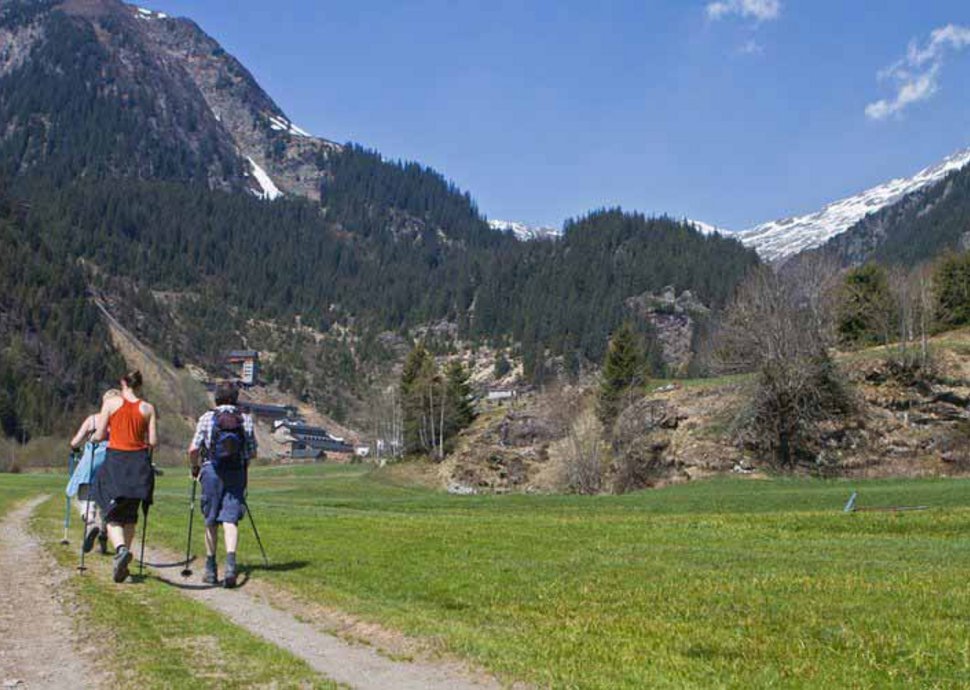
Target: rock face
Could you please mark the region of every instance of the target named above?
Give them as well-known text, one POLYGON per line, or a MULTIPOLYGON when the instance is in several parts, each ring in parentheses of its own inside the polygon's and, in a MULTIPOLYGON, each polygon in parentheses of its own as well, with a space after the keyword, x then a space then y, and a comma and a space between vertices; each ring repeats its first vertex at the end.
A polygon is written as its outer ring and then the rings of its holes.
POLYGON ((688 290, 678 295, 673 287, 667 287, 660 293, 647 293, 627 300, 627 307, 639 317, 648 321, 655 330, 665 363, 672 373, 679 375, 686 373, 694 355, 693 349, 694 339, 699 323, 710 315, 710 310, 688 290))
MULTIPOLYGON (((0 76, 6 77, 0 97, 4 127, 0 139, 14 142, 5 156, 17 155, 20 171, 43 164, 56 150, 46 140, 73 139, 104 124, 89 114, 121 113, 114 125, 115 145, 101 143, 98 155, 86 151, 111 175, 149 179, 204 180, 213 188, 244 190, 270 200, 283 193, 319 200, 323 183, 331 177, 332 157, 342 149, 338 144, 310 135, 292 123, 243 66, 193 22, 112 0, 67 0, 63 2, 6 3, 0 10, 0 76), (89 113, 64 113, 60 102, 47 94, 89 101, 89 113), (25 106, 23 93, 32 98, 25 106), (43 138, 34 134, 43 127, 43 138)), ((86 160, 79 160, 72 174, 89 174, 86 160)))
POLYGON ((266 171, 275 184, 284 192, 319 200, 321 182, 326 178, 328 157, 341 148, 332 142, 312 136, 291 122, 276 103, 265 93, 246 68, 190 19, 154 17, 142 23, 142 29, 156 51, 186 71, 204 98, 215 118, 233 139, 241 154, 266 171))

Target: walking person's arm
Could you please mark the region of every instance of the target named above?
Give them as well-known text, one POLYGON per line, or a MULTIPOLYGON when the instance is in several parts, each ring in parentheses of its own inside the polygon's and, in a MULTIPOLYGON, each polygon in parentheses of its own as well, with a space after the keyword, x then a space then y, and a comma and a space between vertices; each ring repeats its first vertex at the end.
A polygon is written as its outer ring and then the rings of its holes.
POLYGON ((80 426, 70 442, 71 450, 78 450, 84 443, 87 438, 96 431, 96 427, 97 415, 89 415, 80 426))
POLYGON ((207 412, 200 417, 197 423, 195 433, 188 449, 188 453, 190 464, 190 470, 193 478, 197 478, 199 474, 201 464, 200 457, 202 448, 206 441, 210 424, 211 414, 207 412))
POLYGON ((150 449, 154 450, 158 446, 157 423, 157 413, 155 407, 152 405, 148 405, 148 440, 147 442, 150 449))

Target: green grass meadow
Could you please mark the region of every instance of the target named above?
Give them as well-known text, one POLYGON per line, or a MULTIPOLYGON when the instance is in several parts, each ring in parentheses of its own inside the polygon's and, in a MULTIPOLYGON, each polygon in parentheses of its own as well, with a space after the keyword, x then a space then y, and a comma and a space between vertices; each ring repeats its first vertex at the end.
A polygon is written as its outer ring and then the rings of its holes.
MULTIPOLYGON (((262 569, 252 532, 244 525, 240 557, 252 578, 419 637, 495 672, 501 679, 558 688, 805 687, 970 687, 970 480, 835 481, 722 479, 619 497, 528 496, 456 497, 396 484, 385 474, 362 467, 308 466, 254 471, 250 501, 273 567, 262 569), (841 513, 852 490, 859 489, 861 506, 928 505, 923 513, 841 513)), ((170 471, 160 482, 148 540, 184 550, 189 480, 170 471)), ((0 478, 0 500, 10 492, 29 493, 31 488, 9 488, 37 480, 21 476, 0 478)), ((56 530, 56 506, 47 505, 47 531, 56 530)), ((177 606, 166 598, 148 606, 177 606)))
MULTIPOLYGON (((383 475, 358 467, 267 468, 254 476, 251 502, 260 532, 277 570, 250 573, 311 599, 440 643, 446 650, 474 660, 505 678, 561 688, 672 687, 934 687, 970 686, 970 642, 965 631, 970 619, 970 482, 963 480, 854 482, 719 480, 620 497, 517 496, 455 497, 394 484, 383 475), (900 514, 840 512, 854 487, 860 491, 860 506, 928 504, 930 511, 900 514)), ((160 488, 157 537, 177 547, 184 537, 186 480, 168 477, 160 488)), ((259 557, 249 530, 243 529, 243 560, 256 565, 259 557)))

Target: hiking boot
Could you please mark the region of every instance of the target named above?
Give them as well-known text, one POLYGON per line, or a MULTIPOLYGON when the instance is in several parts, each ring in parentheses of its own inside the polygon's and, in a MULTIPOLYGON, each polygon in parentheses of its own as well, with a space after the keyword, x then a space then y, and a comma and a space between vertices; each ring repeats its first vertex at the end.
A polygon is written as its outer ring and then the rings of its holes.
POLYGON ((216 560, 214 556, 209 556, 206 558, 204 574, 202 579, 203 583, 214 585, 218 583, 217 568, 216 560))
POLYGON ((125 581, 129 575, 129 565, 133 558, 133 554, 124 546, 119 547, 113 560, 113 579, 115 583, 121 583, 125 581))
POLYGON ((101 530, 99 526, 95 524, 88 527, 86 531, 84 540, 82 546, 84 553, 90 553, 93 549, 95 542, 101 534, 101 530))
POLYGON ((237 583, 237 570, 235 553, 227 553, 226 562, 226 568, 224 578, 224 587, 230 589, 235 587, 237 583))
POLYGON ((101 555, 108 555, 108 538, 105 530, 102 527, 98 536, 99 551, 101 555))

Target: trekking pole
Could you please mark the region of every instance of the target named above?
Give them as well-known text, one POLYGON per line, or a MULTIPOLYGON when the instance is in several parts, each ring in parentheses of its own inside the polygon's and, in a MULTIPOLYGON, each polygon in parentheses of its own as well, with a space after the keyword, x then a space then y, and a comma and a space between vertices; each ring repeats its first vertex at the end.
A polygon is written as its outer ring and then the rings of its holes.
POLYGON ((91 454, 89 465, 87 488, 87 496, 82 528, 82 534, 80 552, 80 563, 77 570, 82 573, 86 570, 85 563, 85 545, 92 501, 92 488, 94 461, 94 448, 92 444, 90 448, 91 454))
POLYGON ((143 577, 145 544, 149 510, 147 503, 143 502, 143 519, 144 517, 142 532, 139 563, 139 577, 143 577))
POLYGON ((190 554, 192 539, 193 521, 194 517, 197 482, 194 477, 191 481, 191 492, 187 543, 186 547, 185 566, 180 574, 183 578, 187 578, 191 576, 193 571, 189 567, 191 554, 190 554))
MULTIPOLYGON (((139 563, 139 578, 143 577, 145 544, 146 540, 147 529, 149 510, 149 505, 147 501, 142 501, 143 517, 144 518, 142 532, 139 563)), ((153 473, 154 473, 153 458, 153 450, 150 449, 148 455, 149 464, 153 473)), ((153 485, 154 487, 154 474, 153 475, 153 485)))
POLYGON ((248 504, 248 476, 249 462, 247 461, 244 466, 245 480, 246 489, 244 495, 244 500, 243 502, 252 528, 264 562, 265 566, 269 567, 269 561, 264 548, 254 520, 250 506, 248 504))
POLYGON ((268 567, 269 565, 269 561, 252 515, 252 512, 247 502, 246 505, 246 510, 248 517, 263 558, 264 565, 268 567))
MULTIPOLYGON (((63 545, 69 544, 68 534, 70 526, 71 504, 71 498, 70 494, 66 494, 66 502, 63 537, 60 543, 63 545)), ((75 470, 76 452, 72 449, 71 453, 69 456, 68 468, 69 484, 71 481, 75 470)))

